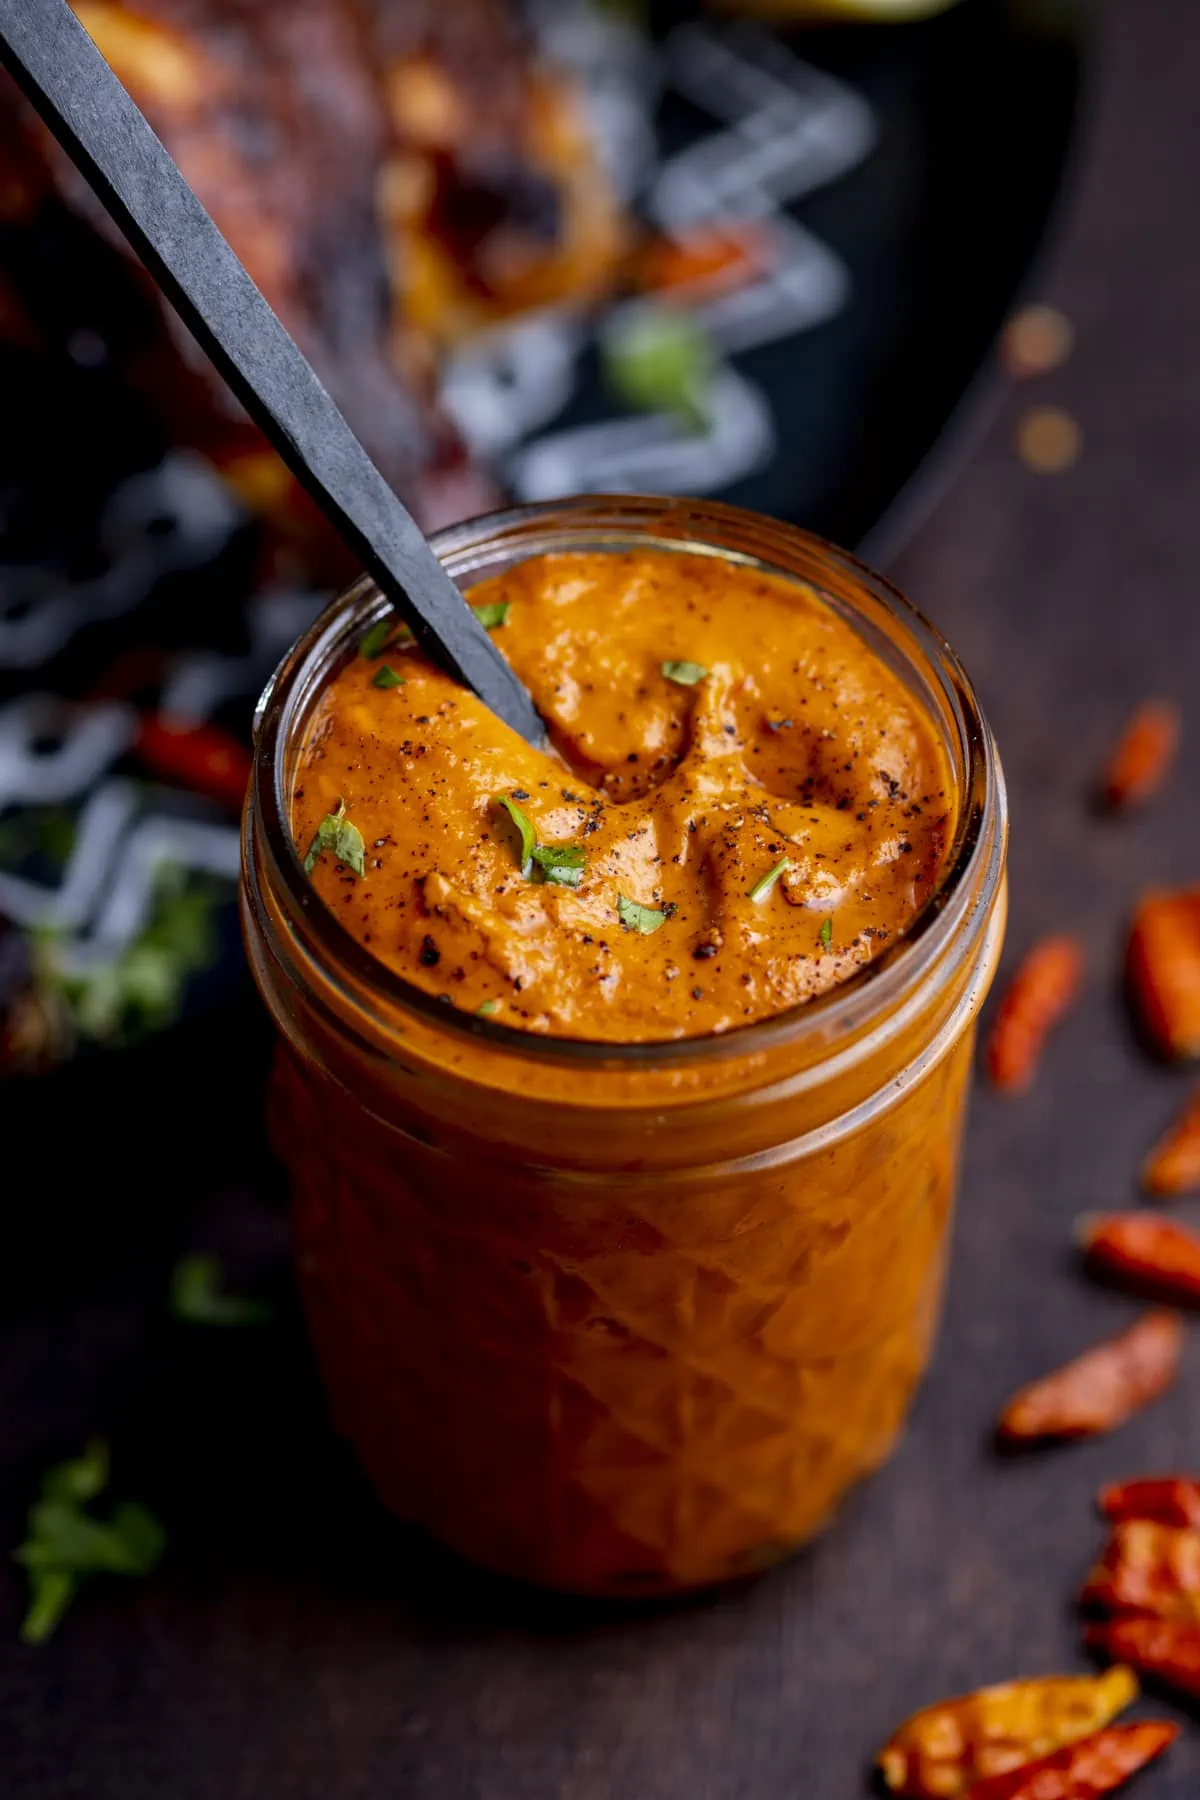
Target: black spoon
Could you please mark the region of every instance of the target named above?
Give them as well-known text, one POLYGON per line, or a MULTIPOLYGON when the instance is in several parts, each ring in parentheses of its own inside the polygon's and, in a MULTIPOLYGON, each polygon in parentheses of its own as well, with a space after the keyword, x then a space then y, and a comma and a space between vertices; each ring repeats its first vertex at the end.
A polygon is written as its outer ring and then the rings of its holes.
POLYGON ((543 726, 530 698, 436 558, 415 522, 376 468, 315 374, 65 0, 0 0, 0 58, 78 168, 245 409, 402 616, 427 654, 476 693, 500 718, 534 744, 543 740, 543 726))

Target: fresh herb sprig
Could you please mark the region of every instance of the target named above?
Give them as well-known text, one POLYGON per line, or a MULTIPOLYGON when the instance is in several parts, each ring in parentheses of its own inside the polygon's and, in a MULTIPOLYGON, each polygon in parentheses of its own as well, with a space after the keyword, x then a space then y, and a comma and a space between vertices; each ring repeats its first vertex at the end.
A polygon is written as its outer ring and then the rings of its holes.
POLYGON ((693 661, 683 660, 666 660, 661 663, 661 673, 667 679, 681 686, 694 686, 707 677, 709 670, 704 666, 693 661))
POLYGON ((494 804, 505 811, 518 832, 520 840, 520 871, 524 879, 578 888, 586 870, 586 854, 581 847, 565 843, 539 844, 533 825, 513 796, 500 795, 495 798, 494 804))
POLYGON ((148 1575, 159 1562, 166 1543, 163 1527, 148 1509, 131 1501, 118 1503, 106 1521, 86 1509, 109 1485, 109 1454, 104 1441, 92 1440, 81 1457, 50 1469, 43 1480, 41 1496, 29 1510, 26 1538, 13 1557, 27 1569, 30 1585, 30 1602, 20 1631, 23 1642, 39 1645, 53 1634, 71 1603, 81 1578, 90 1573, 108 1573, 136 1577, 148 1575))
POLYGON ((311 875, 319 857, 327 852, 351 869, 356 876, 362 878, 365 872, 365 845, 360 831, 345 817, 346 809, 344 799, 339 798, 335 810, 321 820, 311 841, 303 865, 306 874, 311 875))
POLYGON ((274 1310, 267 1302, 224 1291, 221 1265, 215 1256, 197 1253, 184 1256, 172 1271, 169 1296, 170 1309, 176 1318, 187 1323, 223 1328, 259 1325, 269 1322, 274 1317, 274 1310))
POLYGON ((649 935, 658 930, 666 921, 669 915, 667 909, 655 909, 638 903, 619 892, 617 903, 618 914, 621 924, 625 929, 634 931, 643 935, 649 935))
MULTIPOLYGON (((367 630, 359 644, 359 654, 367 660, 374 660, 390 648, 411 646, 415 641, 413 631, 390 611, 367 630)), ((471 606, 475 616, 486 629, 499 628, 506 623, 511 605, 511 601, 494 601, 471 606)), ((394 685, 390 683, 380 683, 377 679, 376 685, 394 685)))
POLYGON ((761 904, 769 895, 778 880, 792 868, 791 858, 784 856, 770 869, 761 876, 747 891, 747 899, 756 904, 761 904))
POLYGON ((605 335, 601 345, 603 373, 611 392, 635 409, 673 413, 689 428, 698 432, 707 429, 717 360, 713 342, 696 319, 677 308, 647 305, 624 309, 605 335))

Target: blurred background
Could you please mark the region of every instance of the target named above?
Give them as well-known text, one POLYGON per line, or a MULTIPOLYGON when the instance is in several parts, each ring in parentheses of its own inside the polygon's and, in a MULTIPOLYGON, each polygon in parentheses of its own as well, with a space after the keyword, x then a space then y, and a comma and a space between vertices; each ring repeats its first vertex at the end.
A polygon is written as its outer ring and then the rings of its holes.
MULTIPOLYGON (((786 517, 876 558, 895 548, 929 502, 1003 322, 1026 283, 1064 175, 1087 55, 1085 0, 982 0, 949 9, 921 0, 834 0, 816 12, 882 15, 883 22, 788 24, 802 6, 714 11, 603 0, 296 0, 285 8, 236 0, 78 0, 77 11, 400 492, 430 528, 496 505, 589 490, 710 494, 786 517)), ((7 84, 0 93, 0 368, 7 426, 0 452, 0 918, 1 1068, 32 1071, 157 1030, 241 980, 227 914, 252 702, 282 651, 354 566, 144 277, 67 161, 7 84)))
MULTIPOLYGON (((0 1732, 12 1727, 5 1796, 384 1800, 853 1796, 870 1749, 912 1705, 989 1678, 1079 1662, 1065 1601, 1097 1465, 995 1473, 979 1450, 996 1399, 1063 1348, 1051 1325, 1073 1315, 1085 1341, 1107 1303, 1062 1287, 1065 1221, 1111 1194, 1168 1110, 1114 1006, 1119 932, 1139 884, 1196 877, 1192 740, 1166 806, 1122 836, 1097 831, 1084 796, 1128 710, 1150 692, 1188 702, 1200 651, 1196 326, 1200 270, 1189 227, 1199 172, 1200 18, 1185 0, 727 0, 72 0, 76 10, 397 488, 429 529, 490 507, 590 489, 708 494, 779 515, 864 552, 948 632, 981 687, 1013 787, 1013 947, 1066 922, 1086 939, 1101 975, 1065 1034, 1064 1073, 1016 1114, 982 1097, 969 1143, 966 1201, 942 1354, 904 1450, 819 1550, 753 1591, 669 1616, 612 1615, 512 1594, 383 1521, 329 1432, 290 1293, 283 1199, 260 1121, 269 1045, 241 960, 234 894, 253 701, 285 648, 354 569, 169 314, 77 178, 5 81, 0 86, 0 812, 0 1543, 15 1545, 42 1471, 99 1432, 112 1440, 121 1487, 151 1501, 168 1530, 167 1564, 150 1584, 97 1586, 42 1651, 18 1644, 24 1579, 0 1572, 0 1732), (275 1315, 263 1331, 197 1332, 170 1299, 182 1258, 199 1253, 275 1315)), ((1141 1464, 1200 1458, 1184 1392, 1157 1415, 1141 1464)), ((1145 1780, 1149 1800, 1195 1796, 1200 1745, 1145 1780)))

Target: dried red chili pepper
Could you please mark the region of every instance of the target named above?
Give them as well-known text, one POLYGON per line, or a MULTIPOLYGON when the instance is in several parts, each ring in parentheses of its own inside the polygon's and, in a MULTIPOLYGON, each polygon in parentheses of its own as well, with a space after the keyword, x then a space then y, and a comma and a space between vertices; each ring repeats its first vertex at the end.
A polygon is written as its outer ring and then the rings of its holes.
POLYGON ((1013 1445, 1048 1439, 1071 1439, 1105 1432, 1118 1426, 1166 1390, 1176 1374, 1183 1343, 1183 1326, 1177 1314, 1156 1309, 1143 1315, 1129 1330, 1097 1345, 1060 1369, 1020 1390, 1002 1410, 997 1429, 1000 1442, 1013 1445))
POLYGON ((1151 1151, 1143 1164, 1142 1184, 1149 1193, 1162 1197, 1174 1196, 1200 1188, 1200 1090, 1191 1097, 1183 1111, 1151 1151))
POLYGON ((973 1792, 979 1780, 1019 1767, 1097 1731, 1137 1698, 1138 1684, 1131 1671, 1114 1665, 1099 1676, 1058 1676, 1020 1680, 991 1686, 921 1710, 902 1725, 876 1759, 888 1791, 898 1795, 952 1800, 973 1792))
POLYGON ((1107 1728, 1017 1770, 982 1781, 971 1789, 967 1800, 1094 1800, 1117 1790, 1168 1747, 1179 1734, 1178 1724, 1154 1720, 1107 1728))
POLYGON ((756 221, 746 220, 723 226, 719 224, 697 228, 679 236, 652 236, 637 248, 629 263, 629 280, 641 292, 667 294, 684 288, 731 291, 760 279, 778 263, 778 244, 768 228, 756 221))
POLYGON ((1091 1270, 1115 1277, 1153 1297, 1183 1304, 1200 1304, 1200 1236, 1174 1220, 1149 1211, 1092 1216, 1080 1222, 1079 1239, 1091 1270))
POLYGON ((1133 1612, 1160 1617, 1200 1620, 1200 1531, 1139 1519, 1121 1521, 1115 1527, 1099 1563, 1092 1568, 1082 1591, 1082 1601, 1089 1607, 1117 1613, 1133 1612))
POLYGON ((1076 997, 1082 978, 1084 962, 1081 946, 1073 938, 1057 935, 1035 945, 1022 960, 1000 1002, 987 1043, 985 1061, 993 1085, 1011 1091, 1022 1091, 1031 1083, 1047 1035, 1076 997))
POLYGON ((1177 754, 1182 727, 1180 710, 1172 701, 1149 700, 1136 710, 1114 748, 1105 769, 1101 789, 1105 803, 1112 808, 1129 807, 1148 799, 1164 781, 1177 754))
POLYGON ((1127 975, 1130 989, 1150 1038, 1166 1056, 1176 1059, 1200 1056, 1200 888, 1173 892, 1150 893, 1140 902, 1133 919, 1127 955, 1127 975))
POLYGON ((1098 1494, 1098 1504, 1105 1517, 1115 1523, 1128 1519, 1146 1519, 1169 1525, 1200 1528, 1200 1477, 1168 1476, 1137 1479, 1129 1482, 1105 1485, 1098 1494))
POLYGON ((145 767, 157 776, 207 796, 234 811, 241 811, 252 767, 251 753, 242 743, 219 728, 206 723, 178 724, 161 715, 145 715, 141 720, 135 748, 145 767))
POLYGON ((1135 1667, 1145 1674, 1192 1698, 1200 1699, 1200 1623, 1141 1615, 1115 1618, 1088 1627, 1084 1635, 1088 1646, 1135 1667))

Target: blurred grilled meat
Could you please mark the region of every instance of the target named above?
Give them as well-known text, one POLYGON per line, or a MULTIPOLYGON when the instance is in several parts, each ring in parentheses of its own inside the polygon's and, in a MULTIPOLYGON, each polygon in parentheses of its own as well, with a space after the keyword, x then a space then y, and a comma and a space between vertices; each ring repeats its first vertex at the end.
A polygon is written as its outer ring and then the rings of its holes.
MULTIPOLYGON (((590 300, 608 281, 622 247, 619 219, 568 85, 538 64, 508 0, 72 0, 78 15, 388 475, 429 523, 477 509, 489 497, 435 402, 438 351, 447 343, 510 311, 561 299, 590 300)), ((304 500, 142 275, 67 161, 7 85, 0 100, 0 272, 8 274, 7 318, 46 320, 47 259, 60 272, 83 256, 83 239, 108 239, 111 255, 88 241, 86 257, 104 262, 105 279, 57 296, 64 342, 85 326, 106 345, 131 384, 150 395, 173 437, 203 449, 254 507, 301 530, 312 550, 315 522, 304 500)))

